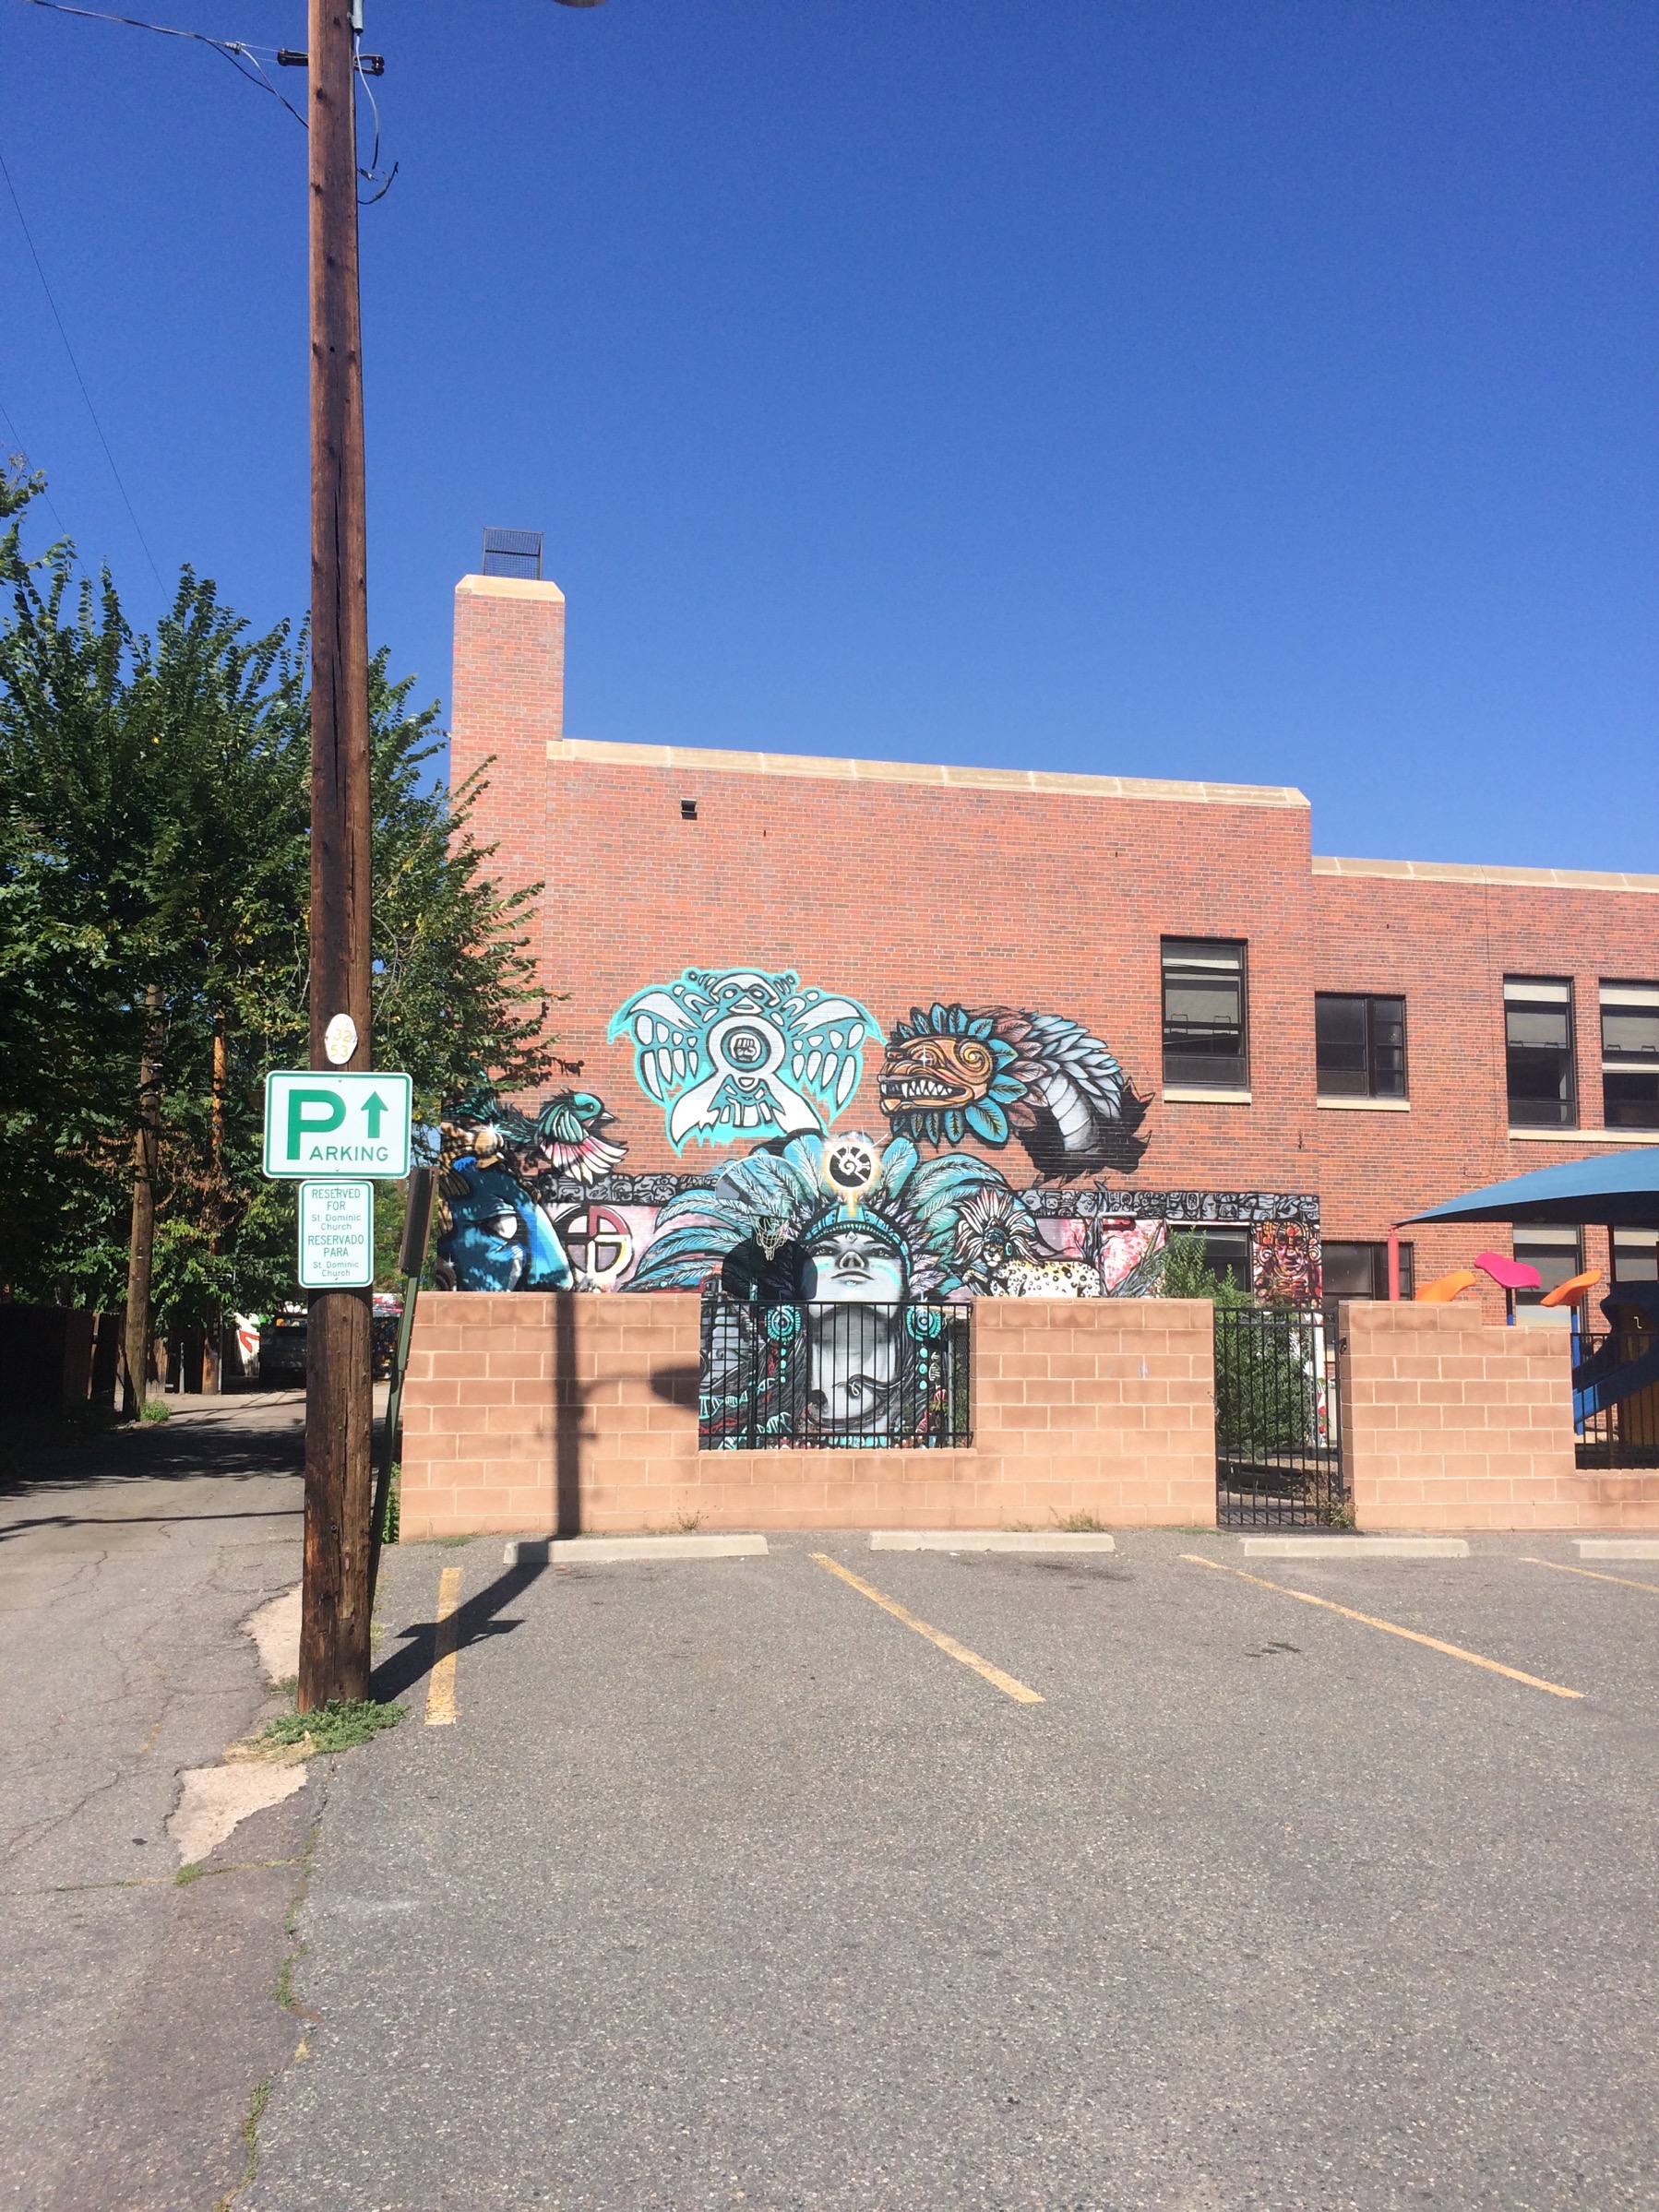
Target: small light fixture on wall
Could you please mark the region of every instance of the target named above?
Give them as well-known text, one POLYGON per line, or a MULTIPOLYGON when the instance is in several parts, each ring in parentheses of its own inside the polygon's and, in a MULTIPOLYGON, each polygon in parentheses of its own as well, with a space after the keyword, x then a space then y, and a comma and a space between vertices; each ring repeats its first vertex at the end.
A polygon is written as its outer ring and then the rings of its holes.
POLYGON ((681 817, 686 821, 696 821, 698 817, 698 801, 693 798, 683 798, 680 803, 681 817))

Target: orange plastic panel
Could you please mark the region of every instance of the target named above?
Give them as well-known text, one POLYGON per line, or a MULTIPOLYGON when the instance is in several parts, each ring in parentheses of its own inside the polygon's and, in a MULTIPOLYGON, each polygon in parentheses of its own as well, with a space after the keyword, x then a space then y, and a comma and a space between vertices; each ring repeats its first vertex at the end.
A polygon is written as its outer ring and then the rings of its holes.
POLYGON ((1465 1268, 1454 1271, 1422 1287, 1415 1293, 1415 1302, 1450 1302, 1469 1288, 1475 1286, 1478 1279, 1474 1270, 1465 1268))

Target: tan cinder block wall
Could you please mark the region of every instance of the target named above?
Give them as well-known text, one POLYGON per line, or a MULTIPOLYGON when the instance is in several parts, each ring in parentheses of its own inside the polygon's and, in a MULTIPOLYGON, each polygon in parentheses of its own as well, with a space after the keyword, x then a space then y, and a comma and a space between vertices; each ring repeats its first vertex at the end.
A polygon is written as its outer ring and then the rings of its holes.
POLYGON ((1362 1530, 1499 1530, 1659 1528, 1659 1474, 1579 1471, 1571 1409, 1569 1332, 1486 1324, 1474 1305, 1344 1304, 1343 1385, 1348 1472, 1356 1523, 1362 1530))
POLYGON ((428 1295, 418 1307, 406 1385, 400 1525, 405 1541, 448 1534, 703 1528, 1041 1527, 1084 1513, 1109 1526, 1213 1523, 1215 1514, 1213 1364, 1210 1304, 1170 1301, 983 1301, 975 1307, 973 1338, 974 1445, 966 1450, 698 1452, 696 1433, 700 1301, 694 1295, 454 1294, 428 1295))

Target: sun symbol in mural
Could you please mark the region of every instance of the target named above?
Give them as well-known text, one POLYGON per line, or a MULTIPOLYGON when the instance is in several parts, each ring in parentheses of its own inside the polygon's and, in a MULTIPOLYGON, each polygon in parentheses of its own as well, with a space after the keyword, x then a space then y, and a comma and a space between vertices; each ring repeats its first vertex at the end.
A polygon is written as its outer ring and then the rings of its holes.
POLYGON ((1042 1175, 1066 1179, 1110 1166, 1132 1170, 1146 1147, 1134 1134, 1147 1111, 1107 1047, 1076 1023, 1061 1017, 1002 1007, 974 1009, 937 1002, 893 1027, 878 1081, 880 1104, 895 1133, 936 1147, 972 1136, 998 1148, 1017 1136, 1042 1175))

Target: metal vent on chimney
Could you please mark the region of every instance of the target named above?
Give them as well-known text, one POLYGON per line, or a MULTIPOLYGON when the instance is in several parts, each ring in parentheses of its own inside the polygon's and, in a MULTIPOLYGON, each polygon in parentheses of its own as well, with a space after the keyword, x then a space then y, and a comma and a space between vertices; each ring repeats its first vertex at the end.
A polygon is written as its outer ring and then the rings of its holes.
POLYGON ((485 528, 483 540, 483 574, 541 580, 543 536, 541 531, 485 528))

